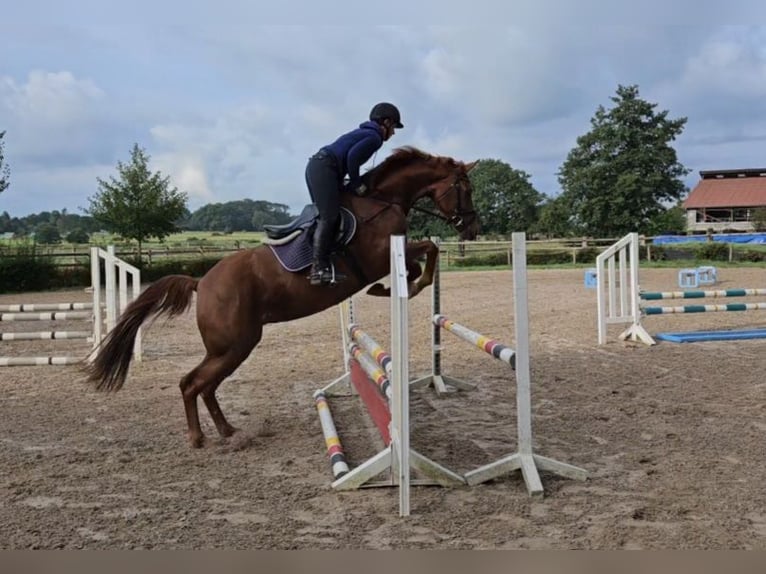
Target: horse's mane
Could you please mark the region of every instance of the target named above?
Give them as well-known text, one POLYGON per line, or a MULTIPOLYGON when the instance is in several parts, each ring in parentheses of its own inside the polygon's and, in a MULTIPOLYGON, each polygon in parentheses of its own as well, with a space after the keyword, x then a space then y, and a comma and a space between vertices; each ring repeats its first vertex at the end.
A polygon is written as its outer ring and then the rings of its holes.
POLYGON ((364 178, 370 188, 374 188, 376 184, 386 178, 393 172, 399 170, 413 162, 418 161, 450 162, 455 163, 451 158, 432 155, 412 146, 403 146, 397 148, 380 164, 365 174, 364 178))

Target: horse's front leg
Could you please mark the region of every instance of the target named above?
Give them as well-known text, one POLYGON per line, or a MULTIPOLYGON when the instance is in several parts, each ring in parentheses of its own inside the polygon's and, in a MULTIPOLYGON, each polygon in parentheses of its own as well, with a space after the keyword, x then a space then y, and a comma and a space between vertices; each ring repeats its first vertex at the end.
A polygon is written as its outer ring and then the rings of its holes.
MULTIPOLYGON (((432 242, 428 240, 424 240, 407 244, 405 254, 407 273, 409 297, 413 297, 424 288, 432 284, 438 252, 438 247, 432 242), (418 259, 426 255, 426 263, 425 270, 423 270, 418 259)), ((376 283, 367 290, 367 294, 375 296, 390 297, 390 287, 386 287, 381 283, 376 283)))
POLYGON ((417 260, 424 255, 426 256, 426 262, 425 267, 419 275, 412 275, 408 272, 408 278, 413 278, 416 280, 408 282, 408 292, 410 298, 414 297, 424 289, 433 283, 439 249, 435 243, 429 240, 424 240, 408 244, 406 248, 406 255, 408 270, 411 262, 420 267, 417 260))

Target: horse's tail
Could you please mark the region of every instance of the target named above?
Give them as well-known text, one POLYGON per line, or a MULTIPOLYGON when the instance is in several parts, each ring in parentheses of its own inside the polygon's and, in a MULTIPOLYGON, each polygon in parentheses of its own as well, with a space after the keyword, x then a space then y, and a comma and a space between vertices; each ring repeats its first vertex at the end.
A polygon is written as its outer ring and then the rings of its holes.
POLYGON ((91 363, 86 366, 89 382, 95 383, 97 390, 119 390, 125 382, 133 352, 134 344, 139 328, 151 316, 159 316, 164 314, 170 317, 183 313, 190 306, 193 293, 196 289, 198 281, 191 277, 180 275, 171 275, 162 278, 152 284, 122 312, 117 323, 99 346, 97 354, 91 363))

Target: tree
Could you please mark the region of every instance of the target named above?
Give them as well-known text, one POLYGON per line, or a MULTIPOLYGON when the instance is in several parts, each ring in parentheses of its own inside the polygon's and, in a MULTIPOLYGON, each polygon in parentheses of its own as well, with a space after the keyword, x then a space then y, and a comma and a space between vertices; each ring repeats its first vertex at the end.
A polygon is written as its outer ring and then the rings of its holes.
POLYGON ((0 132, 0 194, 9 186, 10 173, 10 169, 8 165, 4 161, 4 144, 3 139, 5 134, 5 131, 0 132))
POLYGON ((35 230, 35 242, 42 244, 57 244, 61 242, 61 237, 57 227, 51 223, 41 223, 35 230))
POLYGON ((647 234, 652 235, 675 234, 682 234, 686 232, 687 228, 687 218, 686 211, 680 203, 657 214, 650 222, 647 230, 647 234))
POLYGON ((549 238, 560 238, 569 236, 573 234, 573 226, 570 213, 568 208, 561 196, 547 200, 540 208, 538 221, 534 227, 534 232, 547 236, 549 238))
POLYGON ((110 177, 109 181, 97 178, 100 191, 90 199, 90 207, 85 211, 109 230, 129 239, 137 240, 140 256, 143 242, 152 237, 162 239, 177 230, 176 222, 186 214, 187 195, 170 186, 169 177, 163 177, 160 172, 152 173, 148 169, 149 155, 135 143, 131 151, 131 162, 126 165, 121 162, 117 164, 118 178, 110 177))
POLYGON ((766 208, 762 207, 758 207, 753 210, 751 220, 755 231, 760 232, 766 231, 766 208))
POLYGON ((222 203, 207 204, 185 218, 182 225, 185 229, 194 230, 221 231, 225 230, 236 231, 263 231, 263 225, 270 224, 283 224, 288 222, 293 218, 289 213, 289 206, 262 200, 246 199, 222 203))
POLYGON ((670 144, 682 133, 687 118, 668 119, 668 111, 655 112, 656 105, 640 98, 638 87, 619 85, 616 96, 611 98, 615 106, 607 111, 600 105, 591 121, 591 131, 577 138, 577 146, 570 151, 558 174, 562 190, 562 199, 572 216, 578 232, 589 236, 616 237, 632 231, 648 233, 651 221, 671 205, 681 199, 686 190, 681 178, 690 172, 678 160, 675 150, 670 144))
POLYGON ((513 168, 508 164, 496 159, 483 159, 468 173, 473 187, 473 202, 481 221, 482 234, 510 235, 513 231, 528 231, 537 220, 539 207, 545 197, 533 187, 529 180, 529 174, 513 168))
MULTIPOLYGON (((445 222, 429 214, 413 209, 408 216, 408 236, 412 239, 425 239, 431 237, 438 237, 442 239, 451 239, 457 237, 457 231, 445 222)), ((434 211, 434 207, 431 201, 424 198, 416 203, 417 206, 430 211, 434 211)))
POLYGON ((89 236, 87 232, 81 229, 71 230, 65 237, 65 239, 68 243, 77 244, 84 244, 89 242, 89 236))

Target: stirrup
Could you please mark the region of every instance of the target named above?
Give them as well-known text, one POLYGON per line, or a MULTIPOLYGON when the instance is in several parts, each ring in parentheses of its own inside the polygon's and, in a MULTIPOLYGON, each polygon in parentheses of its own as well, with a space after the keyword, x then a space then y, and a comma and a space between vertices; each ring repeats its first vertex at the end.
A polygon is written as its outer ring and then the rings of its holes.
POLYGON ((341 273, 336 272, 334 264, 330 264, 329 266, 316 270, 312 270, 309 276, 310 283, 315 286, 322 285, 328 285, 333 286, 346 279, 346 275, 341 273))

